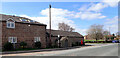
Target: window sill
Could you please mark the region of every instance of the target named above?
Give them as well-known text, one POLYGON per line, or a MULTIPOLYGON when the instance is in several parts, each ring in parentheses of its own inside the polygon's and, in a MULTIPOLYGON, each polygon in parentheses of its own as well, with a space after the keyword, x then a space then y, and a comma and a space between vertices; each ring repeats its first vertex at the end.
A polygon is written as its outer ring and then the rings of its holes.
POLYGON ((16 27, 6 27, 9 29, 14 29, 16 27))

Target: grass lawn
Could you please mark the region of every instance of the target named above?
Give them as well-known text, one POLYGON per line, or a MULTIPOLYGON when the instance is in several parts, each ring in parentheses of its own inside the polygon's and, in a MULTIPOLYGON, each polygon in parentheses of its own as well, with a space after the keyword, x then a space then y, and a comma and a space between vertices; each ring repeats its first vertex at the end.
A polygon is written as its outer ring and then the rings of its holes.
MULTIPOLYGON (((86 39, 83 41, 97 41, 95 40, 86 40, 86 39)), ((96 40, 99 41, 105 41, 103 40, 96 40)))
POLYGON ((109 44, 107 43, 86 43, 89 44, 109 44))

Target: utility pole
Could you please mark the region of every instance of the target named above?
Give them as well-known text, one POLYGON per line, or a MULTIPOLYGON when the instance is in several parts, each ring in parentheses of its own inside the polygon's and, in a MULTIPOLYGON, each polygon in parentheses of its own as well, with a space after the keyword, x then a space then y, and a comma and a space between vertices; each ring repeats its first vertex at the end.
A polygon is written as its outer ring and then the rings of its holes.
POLYGON ((50 44, 49 42, 50 46, 52 45, 51 38, 51 5, 49 5, 49 23, 50 27, 49 25, 50 31, 49 29, 49 34, 50 44))

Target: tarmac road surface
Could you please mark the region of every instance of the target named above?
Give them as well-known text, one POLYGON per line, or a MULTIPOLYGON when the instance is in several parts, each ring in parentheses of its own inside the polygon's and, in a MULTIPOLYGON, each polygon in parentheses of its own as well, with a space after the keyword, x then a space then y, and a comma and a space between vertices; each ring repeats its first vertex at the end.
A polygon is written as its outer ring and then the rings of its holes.
POLYGON ((35 52, 27 53, 13 54, 7 54, 2 56, 118 56, 118 44, 114 43, 115 44, 111 43, 113 44, 90 44, 94 46, 90 46, 78 48, 65 50, 51 51, 35 52))

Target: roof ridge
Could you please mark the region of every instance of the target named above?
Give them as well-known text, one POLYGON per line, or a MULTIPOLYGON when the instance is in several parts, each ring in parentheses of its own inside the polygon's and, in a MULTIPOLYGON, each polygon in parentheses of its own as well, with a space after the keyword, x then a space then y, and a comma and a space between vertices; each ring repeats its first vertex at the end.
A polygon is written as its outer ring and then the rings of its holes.
MULTIPOLYGON (((68 31, 58 30, 51 29, 53 31, 61 31, 66 32, 70 32, 72 31, 68 31)), ((79 33, 77 32, 72 32, 75 33, 79 33)), ((49 30, 50 30, 50 29, 46 29, 49 30)))
POLYGON ((29 20, 33 20, 26 17, 15 15, 10 15, 6 14, 8 15, 4 14, 0 14, 1 15, 9 16, 21 18, 25 18, 29 20))
POLYGON ((6 20, 5 21, 10 17, 13 18, 15 18, 16 23, 17 22, 30 23, 38 24, 47 25, 42 23, 41 23, 37 21, 30 19, 26 17, 16 16, 18 15, 12 15, 0 14, 1 15, 3 16, 3 19, 2 21, 6 20), (25 22, 20 20, 20 19, 24 19, 29 20, 29 21, 27 21, 25 22), (31 20, 36 22, 28 22, 30 21, 30 20, 31 20), (5 17, 4 16, 9 16, 5 19, 4 20, 5 17))
MULTIPOLYGON (((74 36, 83 37, 80 33, 76 32, 71 32, 67 31, 66 33, 66 31, 56 30, 51 30, 51 34, 55 36, 59 35, 64 36, 74 36)), ((48 34, 49 32, 49 30, 51 29, 47 29, 48 34)))

